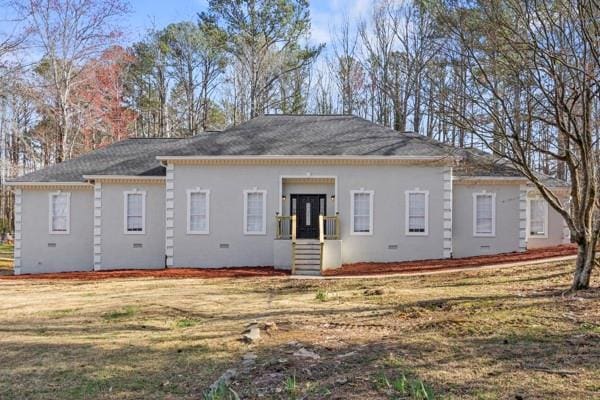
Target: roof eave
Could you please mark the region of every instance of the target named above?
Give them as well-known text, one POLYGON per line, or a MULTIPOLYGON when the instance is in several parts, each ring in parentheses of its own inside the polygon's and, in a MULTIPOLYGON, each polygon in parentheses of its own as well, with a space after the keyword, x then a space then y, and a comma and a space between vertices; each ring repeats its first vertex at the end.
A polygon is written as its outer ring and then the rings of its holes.
POLYGON ((151 180, 164 180, 165 178, 164 176, 154 175, 149 175, 145 176, 141 175, 100 175, 94 174, 96 175, 83 175, 83 178, 87 180, 116 179, 128 179, 151 180))
POLYGON ((88 182, 84 182, 74 181, 69 182, 37 181, 10 181, 5 184, 11 188, 37 187, 43 188, 60 187, 73 187, 77 188, 86 187, 90 187, 90 184, 88 182))
POLYGON ((150 176, 128 175, 85 175, 83 176, 89 183, 99 182, 112 183, 110 182, 121 183, 163 183, 165 180, 165 176, 150 176))
POLYGON ((489 182, 495 184, 524 184, 529 181, 524 177, 512 176, 514 177, 498 176, 454 176, 453 181, 457 183, 474 184, 480 184, 489 182))
POLYGON ((349 155, 328 155, 324 156, 314 155, 269 155, 247 156, 159 156, 156 158, 164 164, 168 162, 177 163, 250 163, 266 164, 314 162, 329 163, 394 163, 409 164, 442 163, 453 165, 462 159, 461 157, 444 155, 440 156, 371 156, 349 155))

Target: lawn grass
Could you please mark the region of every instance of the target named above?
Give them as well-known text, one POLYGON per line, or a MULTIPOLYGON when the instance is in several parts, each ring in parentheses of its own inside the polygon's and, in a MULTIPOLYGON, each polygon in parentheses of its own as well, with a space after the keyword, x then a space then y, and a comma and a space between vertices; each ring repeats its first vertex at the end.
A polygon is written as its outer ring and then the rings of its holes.
MULTIPOLYGON (((600 291, 596 289, 573 295, 562 295, 569 284, 572 262, 503 269, 381 279, 297 280, 287 278, 205 279, 142 279, 91 281, 0 280, 0 399, 221 399, 234 398, 227 386, 208 395, 205 389, 230 367, 239 372, 230 387, 243 399, 431 399, 600 399, 600 291), (276 328, 261 331, 260 343, 250 345, 238 340, 251 322, 275 322, 276 328), (293 354, 302 348, 319 355, 320 359, 301 358, 293 354), (257 356, 254 364, 243 364, 242 357, 250 352, 257 356)), ((600 284, 596 275, 594 285, 600 284)))

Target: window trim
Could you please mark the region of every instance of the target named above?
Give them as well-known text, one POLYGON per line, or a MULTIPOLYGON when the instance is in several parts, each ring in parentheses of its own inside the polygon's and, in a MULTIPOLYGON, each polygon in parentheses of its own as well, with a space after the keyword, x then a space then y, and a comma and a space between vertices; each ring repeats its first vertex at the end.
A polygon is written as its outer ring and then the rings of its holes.
POLYGON ((373 236, 373 227, 374 223, 373 218, 374 212, 373 208, 374 200, 374 190, 365 190, 361 189, 359 190, 350 190, 350 214, 351 218, 350 223, 350 234, 357 236, 373 236), (370 219, 369 222, 369 232, 355 232, 354 222, 355 218, 355 202, 354 198, 355 194, 369 194, 369 215, 370 219))
POLYGON ((251 189, 253 190, 244 190, 243 193, 244 204, 243 213, 243 235, 266 235, 266 214, 267 194, 267 190, 251 189), (247 221, 248 213, 248 194, 259 193, 263 194, 262 215, 262 230, 254 232, 252 231, 248 231, 247 221))
POLYGON ((429 191, 425 190, 420 190, 416 189, 414 190, 409 190, 405 191, 405 235, 410 236, 429 236, 429 191), (424 225, 425 227, 424 232, 409 232, 409 222, 410 214, 409 199, 411 194, 425 194, 425 206, 424 225))
POLYGON ((144 235, 146 232, 146 191, 136 189, 125 191, 123 193, 124 206, 123 209, 124 234, 129 235, 144 235), (142 195, 142 231, 128 231, 127 221, 128 213, 128 204, 127 200, 129 194, 137 194, 142 195))
POLYGON ((70 234, 70 224, 71 206, 70 208, 71 193, 69 192, 58 191, 49 193, 49 203, 48 201, 49 206, 48 210, 49 222, 48 230, 49 234, 56 235, 66 235, 70 234), (66 231, 55 231, 53 228, 53 222, 52 203, 53 197, 59 195, 67 195, 66 231))
POLYGON ((210 190, 206 189, 201 189, 197 188, 195 189, 188 189, 187 191, 187 229, 186 233, 190 235, 206 235, 210 234, 210 190), (205 208, 206 216, 206 229, 204 230, 196 231, 191 229, 191 198, 192 194, 199 194, 202 193, 206 195, 206 210, 205 208))
POLYGON ((540 196, 529 198, 527 200, 527 237, 534 239, 548 239, 548 233, 549 229, 548 228, 549 218, 548 211, 549 207, 548 203, 544 198, 540 196), (545 205, 544 220, 544 234, 531 234, 531 202, 535 200, 538 201, 543 201, 545 205))
POLYGON ((473 210, 473 237, 496 237, 496 193, 483 191, 484 192, 479 192, 473 193, 473 202, 472 206, 473 210), (492 199, 492 228, 490 233, 481 233, 477 232, 477 196, 490 196, 492 199))

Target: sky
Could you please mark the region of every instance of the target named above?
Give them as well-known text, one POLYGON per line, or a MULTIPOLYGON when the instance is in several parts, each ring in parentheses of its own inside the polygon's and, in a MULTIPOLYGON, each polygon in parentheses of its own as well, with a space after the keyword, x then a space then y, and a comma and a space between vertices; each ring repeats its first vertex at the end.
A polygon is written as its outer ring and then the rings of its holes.
MULTIPOLYGON (((131 14, 125 17, 126 35, 134 41, 141 39, 146 31, 152 27, 161 28, 171 23, 186 20, 195 20, 197 12, 206 11, 208 6, 208 0, 160 0, 156 1, 140 0, 130 0, 131 14)), ((346 17, 355 20, 368 17, 371 0, 312 0, 310 3, 312 26, 311 40, 313 44, 330 42, 331 30, 334 26, 341 24, 346 17)))

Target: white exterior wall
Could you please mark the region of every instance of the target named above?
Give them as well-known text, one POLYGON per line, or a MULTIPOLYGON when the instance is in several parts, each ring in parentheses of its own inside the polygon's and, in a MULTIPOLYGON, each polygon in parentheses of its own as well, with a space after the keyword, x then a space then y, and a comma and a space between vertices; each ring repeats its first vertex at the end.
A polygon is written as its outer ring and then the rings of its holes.
POLYGON ((521 228, 521 193, 519 185, 501 185, 467 184, 454 182, 453 191, 453 257, 457 258, 502 253, 521 251, 521 237, 524 233, 521 228), (474 207, 473 194, 484 192, 495 193, 496 208, 495 235, 491 237, 478 237, 474 235, 474 217, 473 213, 474 207))
POLYGON ((157 184, 139 183, 124 184, 110 183, 101 183, 101 250, 100 265, 95 268, 99 270, 134 268, 146 268, 151 269, 164 268, 165 264, 165 187, 162 182, 157 184), (124 197, 125 192, 135 190, 146 193, 145 200, 145 233, 125 234, 124 197))
POLYGON ((21 198, 19 236, 15 250, 16 273, 24 274, 73 271, 89 271, 93 269, 93 186, 76 188, 68 187, 57 189, 18 189, 21 198), (70 193, 70 229, 68 234, 50 234, 49 217, 50 208, 49 197, 50 193, 55 193, 59 190, 64 193, 70 193))
MULTIPOLYGON (((343 262, 377 261, 381 262, 433 258, 442 258, 444 254, 443 230, 444 226, 443 204, 444 188, 443 181, 445 168, 439 167, 360 165, 315 165, 174 165, 173 178, 173 266, 182 267, 269 266, 274 264, 275 215, 281 207, 280 180, 282 176, 319 176, 336 177, 337 185, 336 202, 340 217, 343 262), (405 191, 414 189, 429 190, 429 232, 427 236, 406 236, 405 231, 405 191), (243 191, 255 189, 267 191, 266 235, 243 235, 243 191), (373 235, 350 235, 350 190, 374 191, 373 235), (205 235, 187 234, 187 190, 196 188, 210 190, 210 233, 205 235)), ((328 203, 328 214, 332 215, 336 207, 328 203)))

